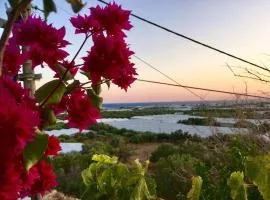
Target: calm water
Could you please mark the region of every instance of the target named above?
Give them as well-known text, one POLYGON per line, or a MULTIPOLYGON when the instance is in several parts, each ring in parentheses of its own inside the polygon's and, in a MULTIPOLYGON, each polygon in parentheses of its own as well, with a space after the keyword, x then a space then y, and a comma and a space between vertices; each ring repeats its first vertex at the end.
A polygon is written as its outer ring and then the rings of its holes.
POLYGON ((225 103, 228 104, 228 102, 222 101, 183 101, 181 102, 149 102, 131 103, 107 103, 103 104, 103 108, 107 110, 111 110, 128 109, 136 108, 155 107, 180 107, 178 108, 185 107, 191 107, 201 105, 220 105, 225 103))

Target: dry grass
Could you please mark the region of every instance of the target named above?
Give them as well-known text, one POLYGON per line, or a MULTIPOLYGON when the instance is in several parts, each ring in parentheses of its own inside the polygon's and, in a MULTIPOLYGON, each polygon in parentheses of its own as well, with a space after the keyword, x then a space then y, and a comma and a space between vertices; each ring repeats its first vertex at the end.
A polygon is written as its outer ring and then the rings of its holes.
POLYGON ((132 151, 132 155, 128 158, 128 160, 133 162, 135 159, 139 159, 141 161, 145 161, 150 159, 151 153, 155 151, 160 145, 165 144, 169 144, 167 143, 142 143, 140 144, 128 144, 130 148, 131 146, 132 151))
POLYGON ((44 200, 78 200, 78 199, 71 197, 66 196, 62 193, 55 190, 52 191, 52 192, 46 195, 43 199, 44 200))

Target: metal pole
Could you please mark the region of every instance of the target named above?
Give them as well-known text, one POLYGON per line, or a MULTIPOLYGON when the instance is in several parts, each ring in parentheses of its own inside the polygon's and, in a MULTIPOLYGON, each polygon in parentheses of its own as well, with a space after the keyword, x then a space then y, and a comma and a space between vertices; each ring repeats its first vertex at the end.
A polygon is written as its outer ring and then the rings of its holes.
MULTIPOLYGON (((35 77, 34 70, 32 68, 32 64, 31 60, 27 60, 23 65, 23 77, 22 77, 24 85, 24 88, 30 89, 30 95, 33 97, 36 89, 35 82, 35 77)), ((28 18, 31 14, 31 4, 29 4, 26 8, 21 14, 21 16, 23 20, 27 20, 28 18)), ((29 50, 29 48, 24 46, 23 45, 22 50, 23 53, 29 50)))

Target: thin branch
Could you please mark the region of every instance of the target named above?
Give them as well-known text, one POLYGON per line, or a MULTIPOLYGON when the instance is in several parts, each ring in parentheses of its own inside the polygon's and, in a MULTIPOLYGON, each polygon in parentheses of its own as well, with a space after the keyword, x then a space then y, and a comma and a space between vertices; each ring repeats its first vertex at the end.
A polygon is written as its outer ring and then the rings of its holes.
POLYGON ((229 69, 233 74, 234 76, 244 78, 252 79, 258 81, 264 82, 266 83, 270 83, 270 80, 267 80, 262 78, 258 75, 250 71, 249 69, 245 68, 243 69, 242 67, 241 69, 246 71, 247 73, 251 75, 252 76, 243 75, 235 73, 235 72, 230 65, 226 64, 229 69))
POLYGON ((262 76, 270 78, 270 75, 267 75, 259 72, 252 69, 248 69, 261 76, 262 76))
POLYGON ((257 80, 262 80, 263 82, 263 80, 260 76, 256 74, 256 71, 255 73, 250 71, 248 68, 245 68, 245 69, 247 73, 252 75, 256 77, 257 78, 259 79, 257 80))
POLYGON ((71 63, 74 61, 75 61, 76 58, 82 49, 88 39, 91 35, 86 35, 86 36, 83 42, 78 50, 72 60, 71 63))
MULTIPOLYGON (((65 78, 68 73, 70 69, 69 67, 68 70, 67 68, 63 75, 59 80, 58 84, 56 86, 50 93, 42 103, 40 106, 41 107, 43 107, 45 104, 56 91, 60 86, 62 82, 62 80, 65 80, 65 78)), ((82 49, 85 44, 87 40, 90 36, 91 35, 86 35, 86 36, 83 42, 73 58, 71 62, 73 62, 76 58, 82 49)))
POLYGON ((1 77, 2 73, 3 60, 5 48, 7 44, 8 39, 11 33, 13 25, 19 16, 21 11, 25 9, 31 2, 33 0, 22 0, 16 7, 12 9, 11 13, 9 15, 7 23, 6 22, 5 27, 0 40, 0 75, 1 77))

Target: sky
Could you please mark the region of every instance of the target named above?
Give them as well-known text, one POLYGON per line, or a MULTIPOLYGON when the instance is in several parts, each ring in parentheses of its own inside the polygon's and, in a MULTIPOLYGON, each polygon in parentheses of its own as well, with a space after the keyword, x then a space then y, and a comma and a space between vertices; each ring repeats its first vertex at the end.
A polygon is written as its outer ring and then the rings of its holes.
MULTIPOLYGON (((266 0, 228 0, 224 1, 208 0, 191 0, 187 1, 171 0, 115 0, 129 11, 185 35, 261 65, 268 66, 270 58, 270 1, 266 0)), ((248 93, 263 95, 262 92, 270 92, 268 84, 257 81, 235 77, 226 65, 245 67, 256 70, 256 68, 203 47, 160 29, 131 17, 133 29, 127 33, 127 41, 135 55, 145 60, 181 84, 215 89, 239 92, 245 92, 247 86, 248 93)), ((104 85, 102 95, 105 103, 118 102, 138 102, 161 101, 176 101, 201 100, 183 88, 144 83, 136 81, 127 92, 120 90, 117 86, 113 86, 109 89, 104 85)), ((70 17, 74 14, 65 0, 55 0, 59 12, 49 16, 49 22, 58 28, 65 26, 67 32, 66 37, 72 44, 67 49, 73 56, 84 38, 74 34, 74 30, 69 21, 70 17)), ((139 74, 137 78, 170 83, 174 83, 135 58, 132 58, 139 74)), ((198 91, 194 91, 205 100, 235 99, 235 96, 198 91)), ((42 73, 43 79, 37 83, 37 88, 52 78, 53 73, 46 69, 37 68, 37 73, 42 73)), ((89 7, 103 4, 95 0, 84 0, 87 4, 80 14, 89 13, 89 7)), ((0 17, 5 18, 5 0, 0 0, 0 17)), ((92 45, 89 41, 79 56, 80 59, 92 45)), ((33 0, 33 4, 41 7, 41 0, 33 0)), ((33 12, 38 15, 43 15, 38 11, 33 12)), ((85 82, 82 76, 77 77, 85 82)), ((82 62, 78 58, 77 63, 82 62)))

